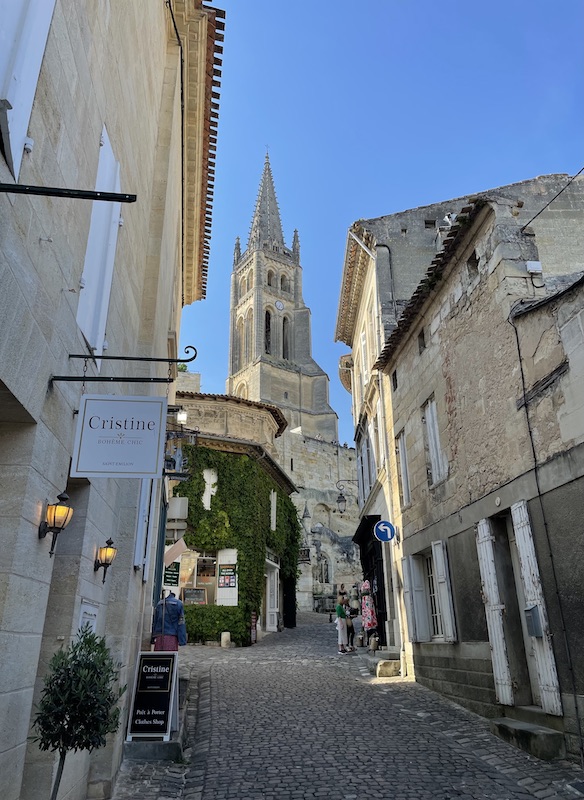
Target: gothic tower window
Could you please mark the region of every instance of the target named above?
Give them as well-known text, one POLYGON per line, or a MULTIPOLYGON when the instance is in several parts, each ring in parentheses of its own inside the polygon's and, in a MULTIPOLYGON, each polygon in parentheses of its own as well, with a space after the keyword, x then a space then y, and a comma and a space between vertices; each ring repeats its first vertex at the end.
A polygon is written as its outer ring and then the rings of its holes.
POLYGON ((284 273, 281 277, 281 290, 287 292, 291 291, 290 290, 289 280, 288 278, 284 273))
POLYGON ((269 286, 273 286, 274 284, 274 272, 271 270, 269 270, 267 276, 267 285, 269 286))
POLYGON ((287 317, 284 317, 282 323, 282 355, 283 359, 288 360, 290 357, 289 332, 289 321, 287 317))
POLYGON ((252 276, 252 272, 250 271, 247 276, 247 291, 249 291, 252 289, 253 283, 252 276))
POLYGON ((265 315, 264 347, 265 354, 271 354, 272 350, 271 333, 271 315, 270 311, 266 310, 265 315))
POLYGON ((235 350, 235 357, 234 370, 237 371, 241 369, 243 365, 242 359, 243 355, 244 333, 244 328, 243 319, 240 317, 237 322, 236 331, 236 338, 234 350, 235 350))
POLYGON ((239 294, 240 298, 243 297, 246 292, 246 281, 245 277, 242 277, 240 281, 239 287, 240 289, 239 294))
POLYGON ((253 342, 253 309, 249 309, 246 319, 245 330, 245 363, 248 364, 253 358, 252 346, 253 342))

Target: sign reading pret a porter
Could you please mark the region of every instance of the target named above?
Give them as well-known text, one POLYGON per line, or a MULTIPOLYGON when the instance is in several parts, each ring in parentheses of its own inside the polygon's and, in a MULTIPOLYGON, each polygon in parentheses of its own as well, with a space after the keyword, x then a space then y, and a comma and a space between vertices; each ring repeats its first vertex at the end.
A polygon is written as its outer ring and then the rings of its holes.
POLYGON ((110 396, 105 395, 83 395, 81 398, 70 475, 74 477, 107 477, 152 478, 160 477, 163 470, 166 430, 167 401, 165 397, 110 396))
POLYGON ((173 728, 172 723, 175 715, 174 702, 176 694, 176 676, 177 654, 168 652, 155 653, 143 652, 139 654, 134 695, 128 729, 128 739, 144 736, 168 739, 173 728))

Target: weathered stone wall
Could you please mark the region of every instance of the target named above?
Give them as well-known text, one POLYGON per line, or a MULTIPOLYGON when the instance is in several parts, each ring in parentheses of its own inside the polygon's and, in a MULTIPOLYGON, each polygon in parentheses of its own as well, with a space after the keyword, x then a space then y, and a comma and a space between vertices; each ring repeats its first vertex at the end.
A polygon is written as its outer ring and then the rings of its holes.
MULTIPOLYGON (((581 703, 584 674, 570 675, 569 663, 580 664, 584 645, 579 623, 584 610, 577 587, 582 578, 578 560, 581 516, 584 510, 580 489, 584 475, 583 440, 584 286, 581 257, 573 259, 573 243, 564 243, 565 225, 545 222, 543 257, 538 234, 520 232, 526 211, 500 199, 477 219, 388 366, 384 380, 387 390, 386 416, 392 436, 405 429, 412 502, 400 509, 397 485, 397 463, 390 447, 393 498, 404 532, 404 553, 423 553, 434 540, 446 539, 458 640, 455 644, 428 643, 408 645, 408 655, 418 680, 488 717, 500 713, 494 691, 473 526, 486 517, 501 525, 514 501, 527 500, 559 677, 568 749, 578 753, 575 699, 581 703), (448 474, 440 483, 430 484, 427 471, 429 455, 422 408, 429 397, 436 399, 440 446, 448 465, 448 474), (524 263, 541 259, 542 273, 532 277, 524 263), (555 271, 562 259, 565 279, 555 271), (425 348, 420 348, 419 334, 423 329, 425 348), (574 676, 577 695, 570 694, 574 676)), ((514 578, 510 561, 506 580, 501 579, 501 600, 506 606, 505 632, 513 641, 522 640, 514 578)), ((579 186, 570 202, 568 228, 584 210, 579 186)), ((510 650, 511 673, 515 676, 528 667, 510 650)), ((528 696, 521 685, 514 688, 516 697, 528 696)))

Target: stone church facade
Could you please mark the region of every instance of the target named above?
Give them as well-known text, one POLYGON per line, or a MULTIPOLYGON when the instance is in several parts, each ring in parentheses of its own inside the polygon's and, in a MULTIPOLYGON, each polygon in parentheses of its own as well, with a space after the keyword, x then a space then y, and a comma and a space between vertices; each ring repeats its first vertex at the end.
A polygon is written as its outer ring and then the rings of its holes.
POLYGON ((338 417, 329 403, 329 377, 312 357, 311 314, 303 299, 299 236, 295 230, 291 249, 285 244, 270 162, 267 154, 246 249, 242 253, 240 241, 236 241, 231 282, 229 370, 226 394, 277 406, 285 416, 289 426, 276 441, 277 461, 300 490, 294 497, 305 531, 305 545, 310 548, 310 562, 301 563, 297 597, 300 610, 328 610, 341 583, 350 585, 362 579, 357 546, 351 541, 359 520, 356 496, 356 451, 338 442, 338 417), (346 510, 342 515, 338 509, 339 481, 348 500, 346 510))

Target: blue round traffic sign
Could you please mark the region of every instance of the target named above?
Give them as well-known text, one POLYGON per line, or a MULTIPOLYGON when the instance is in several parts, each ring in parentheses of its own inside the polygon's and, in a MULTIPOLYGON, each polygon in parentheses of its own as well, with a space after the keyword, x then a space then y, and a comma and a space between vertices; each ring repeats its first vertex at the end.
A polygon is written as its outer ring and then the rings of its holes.
POLYGON ((390 522, 381 520, 374 525, 373 532, 374 536, 380 541, 384 542, 388 542, 392 540, 395 535, 395 528, 390 522))

